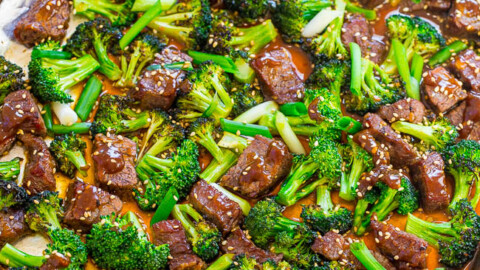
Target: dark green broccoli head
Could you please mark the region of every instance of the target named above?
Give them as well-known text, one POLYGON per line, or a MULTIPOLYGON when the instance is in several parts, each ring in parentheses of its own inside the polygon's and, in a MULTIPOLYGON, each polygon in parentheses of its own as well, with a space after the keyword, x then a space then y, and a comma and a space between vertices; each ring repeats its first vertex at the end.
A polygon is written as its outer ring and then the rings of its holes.
POLYGON ((28 196, 24 188, 20 187, 13 181, 8 181, 0 180, 0 210, 5 208, 16 207, 20 207, 24 206, 27 201, 28 196))
POLYGON ((322 260, 319 256, 311 251, 311 246, 316 235, 305 226, 303 226, 298 229, 297 233, 293 234, 286 231, 282 231, 277 234, 271 248, 277 253, 280 253, 284 255, 284 259, 286 260, 296 267, 303 269, 315 269, 315 266, 321 265, 322 260))
POLYGON ((342 165, 343 161, 338 149, 337 143, 327 137, 317 134, 310 138, 309 147, 310 145, 311 151, 308 157, 319 166, 318 170, 319 178, 328 178, 330 186, 337 187, 341 174, 342 165))
POLYGON ((61 229, 60 220, 64 214, 64 210, 62 204, 62 199, 59 198, 56 192, 45 191, 43 192, 31 197, 29 205, 26 211, 25 220, 31 229, 36 232, 48 233, 48 231, 56 229, 61 229))
POLYGON ((113 25, 120 26, 127 26, 133 23, 137 17, 135 13, 131 11, 131 9, 135 0, 126 0, 119 3, 115 0, 75 0, 73 1, 76 14, 84 16, 91 20, 95 19, 97 15, 103 16, 110 20, 113 25))
POLYGON ((341 207, 336 207, 333 209, 328 210, 324 210, 320 205, 308 205, 303 207, 301 215, 305 223, 308 226, 314 230, 324 234, 332 230, 337 230, 341 233, 344 233, 352 228, 353 220, 352 212, 345 208, 341 207))
POLYGON ((242 254, 240 255, 236 255, 234 258, 232 263, 228 269, 229 270, 248 270, 257 269, 261 266, 260 265, 255 259, 255 258, 247 256, 247 255, 242 254))
POLYGON ((329 58, 344 59, 348 57, 348 52, 346 48, 341 39, 343 22, 344 22, 343 16, 339 16, 334 19, 327 27, 325 31, 320 35, 316 37, 310 39, 304 44, 304 48, 310 52, 315 55, 324 55, 329 58))
POLYGON ((70 263, 66 269, 69 270, 75 270, 82 269, 87 262, 87 248, 84 242, 82 242, 81 237, 73 232, 72 230, 66 229, 54 229, 49 232, 51 243, 47 244, 47 248, 45 251, 45 255, 50 255, 56 252, 60 253, 66 256, 70 259, 70 263))
POLYGON ((350 71, 351 69, 349 61, 342 60, 335 58, 329 58, 324 55, 320 55, 315 58, 314 62, 315 66, 312 72, 307 81, 307 84, 314 86, 317 88, 327 88, 339 99, 343 88, 348 85, 347 81, 348 82, 350 78, 350 71))
POLYGON ((309 114, 315 115, 323 121, 328 121, 333 123, 339 119, 342 115, 341 106, 339 96, 334 95, 330 90, 326 88, 322 88, 314 89, 307 88, 305 91, 304 102, 309 110, 309 114))
MULTIPOLYGON (((411 182, 411 181, 406 178, 402 178, 401 182, 401 186, 396 194, 394 198, 394 202, 389 206, 393 208, 397 203, 396 212, 402 215, 406 215, 413 212, 417 210, 419 206, 419 196, 418 192, 411 182)), ((382 201, 387 199, 384 194, 386 194, 386 188, 391 189, 385 185, 382 181, 377 183, 381 186, 381 193, 379 201, 382 201)))
POLYGON ((234 82, 230 92, 230 96, 233 100, 233 106, 231 114, 232 117, 236 117, 249 109, 263 102, 264 101, 264 97, 260 88, 255 85, 247 83, 243 84, 234 82))
POLYGON ((195 223, 195 227, 196 235, 190 238, 190 239, 194 253, 204 260, 211 260, 217 256, 220 248, 221 234, 216 226, 209 222, 204 220, 195 223))
POLYGON ((201 145, 217 160, 222 160, 223 156, 223 152, 221 148, 217 145, 216 141, 222 136, 219 129, 215 128, 215 120, 207 118, 199 118, 191 124, 189 128, 188 135, 190 139, 196 143, 201 145))
POLYGON ((90 234, 87 235, 86 240, 87 249, 98 267, 105 269, 112 269, 125 270, 140 269, 144 270, 155 269, 165 269, 167 262, 167 258, 170 254, 168 244, 156 246, 149 241, 146 236, 138 231, 140 229, 135 226, 125 217, 117 218, 113 215, 102 217, 101 222, 94 224, 90 234))
POLYGON ((87 147, 86 143, 79 135, 74 133, 62 135, 57 135, 51 143, 49 147, 50 151, 54 157, 57 163, 59 170, 66 175, 71 178, 75 178, 75 173, 77 169, 82 172, 82 174, 86 175, 86 171, 88 167, 84 157, 86 147, 87 147))
POLYGON ((15 64, 7 60, 4 56, 0 56, 0 68, 1 66, 0 73, 0 104, 3 104, 4 98, 10 93, 17 90, 23 88, 25 83, 23 79, 24 75, 22 68, 15 64))
POLYGON ((236 11, 242 17, 248 19, 257 19, 263 17, 268 12, 270 5, 267 0, 228 0, 224 2, 225 8, 232 11, 236 11))
POLYGON ((297 270, 299 269, 291 265, 286 261, 281 261, 277 263, 271 259, 269 259, 263 263, 262 266, 262 270, 297 270))

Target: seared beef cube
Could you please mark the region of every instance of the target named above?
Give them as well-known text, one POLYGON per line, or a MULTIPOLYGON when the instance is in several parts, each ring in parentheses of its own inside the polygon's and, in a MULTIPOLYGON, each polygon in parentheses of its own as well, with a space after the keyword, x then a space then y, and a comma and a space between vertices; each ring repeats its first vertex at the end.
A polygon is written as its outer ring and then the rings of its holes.
POLYGON ((24 173, 23 182, 22 186, 26 189, 27 194, 32 195, 45 191, 56 191, 56 181, 54 176, 56 164, 44 140, 31 134, 27 133, 22 135, 19 137, 27 151, 27 161, 24 173))
POLYGON ((453 73, 457 75, 467 88, 480 93, 480 56, 476 54, 472 49, 468 49, 461 52, 454 58, 450 64, 450 68, 453 73))
POLYGON ((450 195, 447 190, 445 174, 444 173, 444 162, 440 154, 436 152, 432 152, 427 155, 425 159, 421 158, 418 162, 411 166, 411 174, 415 184, 419 189, 423 207, 425 211, 430 211, 444 209, 449 205, 450 199, 450 195))
POLYGON ((118 197, 107 192, 93 185, 89 185, 79 181, 69 184, 65 201, 65 210, 64 223, 69 225, 84 232, 87 232, 91 229, 92 225, 100 221, 101 216, 109 215, 113 213, 116 214, 122 209, 123 203, 118 197))
POLYGON ((463 123, 465 111, 467 105, 465 101, 462 101, 461 103, 445 115, 446 118, 450 120, 450 121, 453 125, 458 126, 463 123))
POLYGON ((353 269, 365 269, 355 256, 350 252, 349 242, 341 235, 332 231, 328 231, 325 235, 321 236, 319 235, 315 240, 311 248, 314 252, 321 255, 327 259, 342 262, 347 266, 353 269))
POLYGON ((411 164, 415 162, 417 158, 417 154, 413 147, 402 139, 399 134, 394 131, 391 127, 376 114, 369 113, 364 116, 363 126, 369 130, 371 135, 379 142, 384 145, 388 150, 391 160, 390 158, 392 164, 400 167, 411 164))
POLYGON ((422 0, 418 3, 417 3, 413 1, 401 1, 399 10, 405 10, 406 7, 410 11, 420 11, 424 10, 436 12, 445 12, 449 10, 452 4, 451 0, 422 0))
POLYGON ((304 93, 304 85, 302 80, 297 73, 296 68, 289 52, 284 48, 280 48, 264 52, 260 55, 258 55, 256 59, 252 61, 252 66, 255 70, 262 84, 262 89, 264 96, 268 99, 273 100, 280 104, 301 101, 304 93))
POLYGON ((245 232, 238 228, 231 232, 231 233, 224 242, 222 242, 221 248, 222 252, 226 254, 228 253, 237 255, 241 255, 243 254, 249 257, 255 258, 256 262, 263 263, 268 260, 273 260, 277 262, 283 259, 283 255, 279 254, 273 254, 260 248, 255 245, 245 233, 245 232))
POLYGON ((426 114, 426 109, 423 103, 415 99, 407 98, 398 101, 392 104, 383 106, 379 109, 378 114, 381 118, 391 123, 398 121, 407 121, 413 123, 421 123, 426 114))
POLYGON ((360 46, 362 54, 366 58, 371 60, 376 63, 380 63, 383 59, 386 51, 386 45, 380 41, 373 38, 374 34, 371 26, 367 20, 363 15, 355 14, 350 16, 347 16, 344 24, 342 28, 342 34, 341 38, 344 45, 349 49, 349 43, 354 42, 360 46))
MULTIPOLYGON (((140 105, 142 109, 150 109, 159 108, 163 110, 169 110, 175 100, 177 95, 177 91, 186 74, 186 71, 179 69, 167 69, 161 68, 156 70, 150 71, 147 70, 143 72, 136 88, 132 89, 130 92, 130 96, 135 100, 140 101, 140 105)), ((153 64, 156 65, 170 64, 176 62, 191 62, 192 58, 186 54, 172 46, 168 46, 158 55, 156 57, 153 64)))
POLYGON ((0 247, 7 243, 12 243, 17 240, 29 232, 28 226, 25 222, 24 217, 25 213, 23 209, 15 209, 9 208, 11 209, 6 209, 0 210, 0 247))
POLYGON ((193 205, 194 208, 206 217, 206 219, 215 224, 224 235, 225 235, 240 224, 243 219, 243 213, 239 204, 229 198, 214 187, 210 185, 204 180, 199 180, 193 187, 188 197, 189 202, 193 205))
POLYGON ((456 33, 456 35, 468 35, 477 36, 480 31, 480 3, 476 0, 454 0, 452 8, 450 10, 449 16, 449 20, 447 26, 452 28, 452 32, 456 33))
POLYGON ((70 258, 58 252, 54 252, 56 253, 52 253, 44 263, 39 269, 40 270, 55 270, 66 269, 70 264, 70 258))
POLYGON ((68 0, 35 0, 28 11, 20 20, 17 24, 14 30, 15 38, 21 43, 28 47, 30 47, 48 40, 54 40, 61 41, 65 36, 70 17, 70 6, 68 0))
POLYGON ((408 175, 405 174, 403 170, 392 169, 390 165, 386 165, 382 164, 383 165, 378 165, 373 168, 368 174, 364 174, 359 181, 357 189, 357 193, 364 194, 369 190, 379 181, 383 182, 393 189, 399 189, 401 186, 401 179, 405 178, 409 179, 408 175))
POLYGON ((31 133, 40 136, 45 136, 47 132, 44 121, 32 95, 26 90, 20 90, 11 93, 5 98, 3 108, 2 106, 3 129, 12 131, 16 133, 19 129, 24 133, 31 133))
POLYGON ((469 133, 466 139, 469 140, 480 141, 480 122, 477 122, 473 124, 469 133))
POLYGON ((395 258, 395 261, 402 261, 408 263, 410 267, 415 267, 426 268, 426 260, 428 243, 424 240, 419 238, 412 234, 399 230, 395 226, 388 224, 379 222, 375 220, 371 220, 371 226, 373 230, 377 245, 381 252, 388 257, 395 258))
POLYGON ((188 242, 181 222, 177 220, 165 220, 155 223, 152 227, 154 238, 154 244, 157 245, 168 244, 170 249, 170 253, 172 257, 169 261, 169 265, 170 269, 181 270, 199 270, 205 268, 205 263, 197 256, 193 252, 188 242))
POLYGON ((239 158, 237 164, 228 171, 221 179, 220 184, 239 193, 248 198, 256 198, 265 194, 289 173, 292 162, 292 156, 287 147, 281 140, 271 139, 258 135, 255 138, 243 152, 239 158))
POLYGON ((384 3, 386 1, 384 0, 360 0, 359 3, 360 3, 364 6, 368 8, 373 8, 378 6, 384 3))
POLYGON ((378 166, 381 165, 390 165, 390 156, 387 149, 385 145, 382 145, 378 143, 371 133, 369 129, 365 129, 353 135, 353 140, 365 150, 373 156, 373 163, 378 166))
POLYGON ((467 95, 466 91, 462 89, 462 83, 452 76, 453 75, 444 68, 445 67, 440 66, 432 70, 429 70, 424 78, 423 83, 425 94, 428 101, 433 107, 437 113, 443 113, 447 111, 457 104, 460 101, 466 99, 467 95))
POLYGON ((133 141, 120 135, 114 135, 112 134, 108 137, 102 134, 96 134, 94 142, 94 148, 93 159, 95 164, 96 178, 102 188, 125 199, 131 198, 132 190, 136 185, 138 181, 135 169, 136 149, 136 143, 133 141))
POLYGON ((16 138, 16 131, 11 129, 5 129, 3 126, 3 117, 1 113, 0 114, 0 155, 2 155, 9 151, 13 146, 16 138))

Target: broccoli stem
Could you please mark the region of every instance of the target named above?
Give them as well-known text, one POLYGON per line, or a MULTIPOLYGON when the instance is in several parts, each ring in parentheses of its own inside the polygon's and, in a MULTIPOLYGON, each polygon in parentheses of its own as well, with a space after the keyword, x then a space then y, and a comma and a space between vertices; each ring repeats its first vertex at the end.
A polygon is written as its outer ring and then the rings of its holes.
POLYGON ((147 154, 146 154, 143 159, 142 161, 146 163, 148 165, 152 167, 160 170, 164 170, 173 166, 174 165, 174 161, 171 159, 163 159, 147 154))
POLYGON ((397 121, 391 125, 393 129, 402 133, 405 133, 411 135, 424 141, 426 144, 431 145, 435 145, 436 147, 440 147, 437 142, 436 139, 433 128, 429 126, 426 126, 412 123, 403 121, 397 121))
POLYGON ((354 95, 358 96, 362 96, 361 88, 362 84, 362 65, 361 50, 359 45, 355 43, 352 42, 348 45, 350 46, 351 60, 351 77, 350 90, 354 95))
POLYGON ((111 21, 115 21, 116 15, 111 12, 121 13, 126 7, 122 6, 124 5, 115 4, 109 0, 84 0, 76 1, 80 2, 77 6, 76 4, 76 9, 77 13, 81 14, 91 20, 95 19, 95 13, 99 14, 107 18, 111 21))
POLYGON ((238 204, 239 204, 240 207, 245 216, 250 212, 251 206, 249 202, 242 198, 234 194, 226 189, 215 183, 213 183, 209 184, 219 191, 224 195, 230 199, 238 204))
POLYGON ((232 264, 233 262, 234 254, 224 254, 209 266, 206 270, 228 270, 232 264))
POLYGON ((411 233, 423 239, 433 246, 438 249, 439 247, 439 241, 451 242, 457 235, 457 234, 452 227, 450 222, 434 223, 425 221, 411 214, 409 214, 406 225, 406 232, 411 233))
POLYGON ((0 251, 0 263, 7 266, 12 267, 38 267, 42 266, 45 259, 45 256, 36 256, 30 255, 22 251, 7 243, 0 251))
POLYGON ((205 170, 199 175, 199 177, 209 183, 213 183, 219 180, 228 170, 230 168, 236 163, 238 159, 238 155, 232 151, 225 149, 223 151, 223 156, 222 160, 212 160, 205 170))
POLYGON ((67 134, 72 132, 78 134, 86 134, 90 131, 91 123, 89 122, 84 122, 80 123, 75 123, 69 126, 54 124, 52 126, 52 132, 55 134, 67 134))
POLYGON ((442 49, 430 58, 428 64, 433 67, 433 66, 444 63, 446 61, 453 55, 451 54, 457 53, 466 49, 469 46, 460 40, 457 40, 442 49))
POLYGON ((398 200, 395 200, 395 197, 398 191, 397 189, 389 188, 388 188, 384 196, 383 194, 380 201, 371 209, 370 213, 367 218, 369 224, 372 215, 375 213, 377 217, 378 220, 381 221, 385 219, 389 214, 391 212, 397 208, 398 208, 399 204, 398 200))
POLYGON ((51 108, 51 104, 49 103, 44 106, 42 112, 42 117, 44 121, 46 127, 49 132, 52 128, 53 124, 53 117, 51 108))
POLYGON ((291 127, 286 117, 280 111, 276 111, 275 114, 275 126, 278 132, 290 150, 292 152, 298 154, 306 154, 306 152, 303 146, 294 132, 291 127))
POLYGON ((363 240, 361 241, 350 244, 350 249, 351 251, 363 265, 368 270, 386 270, 376 259, 367 247, 363 240))
POLYGON ((235 118, 234 121, 245 123, 254 123, 258 122, 263 115, 270 114, 277 110, 279 108, 278 104, 273 101, 268 101, 257 105, 244 112, 240 115, 235 118))
POLYGON ((86 177, 87 175, 88 164, 87 164, 85 159, 81 151, 72 151, 68 150, 64 152, 66 153, 65 154, 68 160, 68 161, 72 162, 81 174, 82 176, 86 177))
POLYGON ((132 120, 122 120, 122 124, 124 128, 119 128, 119 130, 117 130, 118 133, 129 132, 135 131, 142 128, 147 127, 149 124, 149 116, 150 116, 148 112, 144 111, 139 114, 134 113, 136 118, 132 120))
POLYGON ((121 58, 121 63, 122 75, 120 79, 115 84, 121 87, 125 87, 135 85, 136 76, 134 78, 135 68, 141 56, 140 49, 139 47, 136 47, 134 51, 131 55, 130 57, 130 61, 127 61, 127 57, 123 54, 121 58))
POLYGON ((223 158, 223 154, 222 150, 217 144, 211 135, 212 134, 207 134, 195 133, 197 134, 195 135, 199 137, 198 143, 207 149, 210 154, 212 155, 215 160, 222 160, 223 158))
POLYGON ((0 163, 0 179, 10 181, 15 180, 18 176, 20 172, 20 163, 21 159, 19 158, 15 158, 9 161, 1 162, 0 163))
MULTIPOLYGON (((192 30, 192 28, 185 27, 181 26, 176 26, 164 21, 163 17, 160 18, 162 19, 157 18, 152 21, 148 24, 149 27, 158 31, 165 34, 166 35, 175 39, 188 43, 188 41, 189 35, 192 30)), ((171 15, 169 16, 181 15, 183 14, 188 17, 184 17, 178 19, 181 19, 191 17, 193 16, 193 14, 189 15, 191 13, 178 13, 180 14, 171 15)))
POLYGON ((93 44, 96 54, 97 58, 100 64, 100 66, 99 71, 110 79, 114 81, 120 79, 122 76, 122 70, 109 58, 107 50, 105 46, 98 36, 93 40, 93 44))
POLYGON ((356 190, 358 182, 362 174, 365 170, 365 163, 360 159, 354 157, 350 171, 349 175, 342 174, 340 190, 339 194, 340 198, 349 201, 353 201, 356 197, 356 190))
POLYGON ((409 60, 407 57, 407 53, 404 45, 397 39, 392 39, 392 44, 394 55, 395 62, 399 73, 405 83, 405 87, 406 91, 408 97, 420 100, 420 92, 418 83, 412 83, 412 79, 409 67, 409 60))
POLYGON ((277 32, 271 20, 268 20, 263 23, 252 27, 238 29, 244 34, 241 35, 233 36, 228 43, 232 46, 239 50, 249 48, 248 51, 251 54, 256 54, 266 45, 276 38, 277 32))
POLYGON ((321 208, 324 212, 330 212, 334 207, 334 205, 331 198, 331 194, 329 189, 327 185, 322 185, 317 187, 317 203, 321 208))
POLYGON ((424 60, 422 56, 421 57, 418 53, 414 53, 412 60, 411 67, 411 76, 419 83, 421 82, 424 64, 424 60))
POLYGON ((454 178, 455 184, 454 194, 450 203, 449 208, 452 209, 455 205, 458 202, 462 199, 468 198, 470 190, 470 187, 473 180, 473 176, 470 171, 463 172, 461 171, 456 171, 450 170, 450 175, 451 173, 454 178))
POLYGON ((355 208, 354 215, 354 219, 353 224, 354 230, 357 235, 363 235, 365 227, 363 229, 362 222, 365 214, 367 210, 370 203, 366 200, 364 199, 359 199, 355 208))
POLYGON ((185 230, 193 239, 197 239, 199 237, 195 227, 195 224, 187 217, 190 216, 196 222, 203 220, 203 218, 191 205, 187 204, 178 204, 173 207, 172 213, 173 217, 181 222, 185 230))
POLYGON ((224 136, 222 137, 218 143, 218 146, 225 148, 231 149, 233 151, 238 154, 239 153, 243 152, 245 148, 249 145, 249 140, 244 138, 240 136, 235 135, 229 132, 224 132, 224 136))
POLYGON ((137 230, 139 236, 146 236, 144 229, 137 216, 134 212, 130 211, 129 211, 123 215, 122 218, 132 224, 137 230))

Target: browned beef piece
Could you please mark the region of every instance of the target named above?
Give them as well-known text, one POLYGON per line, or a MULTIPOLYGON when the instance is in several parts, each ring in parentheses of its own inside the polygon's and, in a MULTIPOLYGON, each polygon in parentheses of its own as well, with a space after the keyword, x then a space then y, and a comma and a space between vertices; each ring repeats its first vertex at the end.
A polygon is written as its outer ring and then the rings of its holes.
POLYGON ((252 61, 252 66, 255 70, 260 80, 263 85, 262 90, 265 97, 275 101, 280 104, 301 101, 304 93, 304 85, 302 80, 298 75, 290 54, 285 48, 279 48, 270 50, 258 55, 256 59, 252 61))
POLYGON ((469 140, 471 140, 480 141, 480 122, 475 122, 472 126, 470 131, 466 139, 469 140))
POLYGON ((27 151, 27 161, 24 174, 22 186, 26 189, 27 194, 31 195, 39 193, 43 191, 56 191, 56 181, 54 176, 56 164, 54 159, 50 153, 48 147, 43 139, 27 133, 19 137, 27 151))
POLYGON ((193 187, 188 197, 188 200, 193 206, 197 210, 209 220, 217 226, 221 232, 225 235, 240 224, 244 216, 241 208, 239 204, 230 199, 214 187, 210 185, 204 180, 199 180, 193 187))
POLYGON ((96 178, 102 188, 125 199, 131 198, 132 190, 136 185, 138 181, 135 169, 136 149, 136 143, 133 141, 120 135, 109 135, 109 137, 102 134, 96 134, 94 141, 94 149, 93 158, 95 165, 96 178))
MULTIPOLYGON (((178 89, 186 74, 186 71, 179 69, 159 69, 152 71, 144 71, 136 87, 130 91, 130 96, 135 100, 140 101, 140 105, 142 109, 147 109, 160 108, 163 110, 169 110, 176 98, 178 89)), ((157 65, 168 64, 176 62, 191 62, 192 58, 191 57, 172 46, 168 46, 158 55, 156 57, 153 63, 157 65)))
POLYGON ((395 226, 388 224, 379 222, 375 220, 372 220, 371 225, 376 240, 377 246, 384 255, 388 257, 393 258, 397 261, 401 261, 409 263, 410 267, 417 267, 426 268, 426 260, 428 243, 412 234, 399 230, 395 226))
POLYGON ((52 253, 44 263, 39 269, 42 270, 58 270, 67 268, 70 264, 70 258, 58 252, 54 252, 56 253, 52 253))
POLYGON ((402 178, 409 178, 404 172, 404 170, 400 170, 394 169, 389 165, 385 165, 381 164, 383 165, 378 165, 373 168, 369 173, 363 174, 359 181, 357 191, 359 195, 364 194, 373 186, 379 181, 381 181, 388 185, 390 188, 397 189, 401 188, 401 182, 402 178))
POLYGON ((425 99, 431 104, 434 110, 438 113, 443 113, 449 110, 459 102, 466 99, 467 95, 466 91, 462 89, 462 83, 459 81, 449 72, 442 66, 439 66, 434 69, 427 71, 427 75, 424 77, 423 84, 424 91, 426 95, 425 99))
POLYGON ((16 133, 18 129, 24 133, 31 133, 40 136, 46 136, 46 129, 44 121, 32 95, 26 90, 20 90, 11 93, 5 98, 3 107, 2 108, 2 116, 3 120, 2 125, 5 130, 10 130, 16 133))
POLYGON ((226 239, 223 243, 222 241, 221 249, 223 253, 228 253, 232 254, 239 255, 243 254, 249 257, 253 257, 257 262, 262 263, 268 260, 273 260, 277 262, 283 259, 283 255, 279 254, 274 254, 264 250, 258 247, 251 241, 249 236, 243 231, 239 228, 236 228, 226 239))
POLYGON ((228 171, 220 180, 220 184, 239 193, 248 198, 256 198, 265 194, 288 174, 292 163, 292 156, 287 147, 281 140, 271 139, 258 135, 255 138, 243 152, 239 158, 237 164, 228 171))
POLYGON ((465 101, 462 101, 461 103, 445 115, 446 118, 450 120, 450 121, 453 125, 458 126, 463 123, 464 119, 465 109, 466 111, 466 105, 467 105, 465 101))
POLYGON ((417 11, 426 10, 436 12, 445 12, 449 10, 452 4, 452 0, 422 0, 418 3, 413 2, 415 1, 401 1, 399 6, 399 10, 405 10, 406 7, 410 11, 417 11))
POLYGON ((364 117, 363 123, 364 127, 368 129, 373 137, 387 148, 391 159, 391 163, 396 166, 401 167, 407 165, 413 164, 417 158, 417 154, 413 147, 402 139, 399 134, 394 131, 386 122, 381 119, 379 115, 371 113, 367 113, 364 117))
POLYGON ((48 40, 55 40, 59 41, 64 38, 67 30, 70 17, 70 6, 68 0, 35 0, 28 11, 20 20, 17 24, 14 30, 15 38, 21 43, 28 47, 30 47, 48 40))
POLYGON ((105 191, 93 185, 89 185, 79 181, 75 181, 69 185, 65 201, 65 208, 64 223, 65 223, 83 232, 87 232, 91 229, 92 225, 100 221, 101 216, 109 215, 113 213, 116 214, 122 209, 123 204, 120 198, 105 191))
POLYGON ((0 155, 2 155, 9 151, 13 146, 16 139, 16 130, 6 129, 3 126, 3 117, 0 111, 0 155))
POLYGON ((398 101, 392 104, 382 106, 377 113, 383 119, 391 123, 397 121, 406 121, 414 123, 421 123, 426 114, 426 109, 424 105, 421 101, 415 99, 407 98, 398 101))
POLYGON ((365 129, 353 135, 353 140, 359 145, 373 156, 373 161, 376 166, 385 165, 390 165, 390 155, 385 145, 378 143, 371 133, 370 129, 365 129))
POLYGON ((373 8, 387 1, 383 0, 359 0, 359 4, 360 3, 364 6, 368 8, 373 8))
POLYGON ((25 212, 23 209, 16 209, 10 208, 6 209, 0 210, 0 247, 7 243, 12 243, 20 238, 29 232, 28 226, 25 222, 24 218, 25 212))
POLYGON ((170 249, 170 253, 172 257, 169 261, 169 265, 170 269, 181 270, 197 270, 204 269, 206 265, 199 257, 194 254, 188 242, 181 222, 177 220, 165 220, 155 223, 152 227, 154 238, 154 244, 157 245, 168 244, 170 249))
POLYGON ((411 166, 411 173, 414 183, 419 189, 423 207, 426 212, 430 211, 444 209, 449 205, 450 199, 450 194, 448 193, 444 171, 444 162, 440 154, 436 152, 431 152, 425 156, 427 157, 419 160, 418 162, 411 166))
POLYGON ((480 93, 480 56, 476 54, 472 49, 468 49, 461 52, 452 60, 450 64, 450 68, 454 74, 456 74, 459 78, 464 84, 466 88, 480 93))
POLYGON ((395 270, 397 269, 388 258, 381 253, 382 252, 374 251, 370 250, 370 251, 377 261, 386 269, 391 270, 395 270))
POLYGON ((356 43, 361 47, 362 55, 376 63, 380 63, 384 58, 386 50, 386 45, 382 42, 378 40, 374 39, 374 34, 371 26, 367 20, 363 15, 357 14, 353 14, 355 15, 347 16, 344 24, 342 28, 342 34, 341 38, 346 47, 349 48, 348 44, 352 42, 356 43))
POLYGON ((480 31, 480 20, 478 19, 480 15, 480 3, 476 0, 454 0, 452 7, 449 14, 449 20, 447 23, 447 27, 450 27, 456 35, 468 35, 477 36, 480 31))
POLYGON ((341 235, 332 231, 331 231, 322 236, 318 236, 315 240, 311 248, 314 252, 321 255, 327 259, 342 262, 347 266, 353 269, 365 269, 355 256, 351 253, 349 248, 350 242, 341 235))

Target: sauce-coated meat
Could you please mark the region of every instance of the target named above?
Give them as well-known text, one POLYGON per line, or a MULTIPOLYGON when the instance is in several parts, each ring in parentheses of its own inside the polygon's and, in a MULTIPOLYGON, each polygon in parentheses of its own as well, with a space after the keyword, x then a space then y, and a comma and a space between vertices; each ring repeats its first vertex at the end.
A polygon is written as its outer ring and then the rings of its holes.
POLYGON ((58 252, 54 252, 56 253, 52 253, 44 263, 39 269, 40 270, 56 270, 65 269, 70 265, 71 261, 69 257, 62 254, 58 252))
POLYGON ((407 7, 409 11, 419 11, 426 10, 440 13, 441 12, 445 12, 449 10, 452 4, 452 0, 422 0, 418 2, 419 3, 412 1, 401 1, 399 6, 400 6, 399 10, 405 11, 407 7))
POLYGON ((461 103, 446 114, 445 117, 450 120, 450 122, 454 125, 458 127, 459 125, 463 123, 464 118, 464 114, 466 109, 467 102, 466 101, 462 101, 461 103))
POLYGON ((242 153, 236 165, 229 170, 220 180, 220 184, 248 198, 256 198, 265 194, 289 173, 292 162, 292 157, 286 145, 281 140, 271 139, 258 135, 255 138, 242 153))
POLYGON ((451 28, 453 33, 457 35, 469 35, 476 36, 480 31, 480 20, 478 19, 480 15, 480 3, 476 0, 454 0, 452 8, 450 10, 449 16, 449 20, 447 26, 451 28))
POLYGON ((475 91, 480 92, 480 56, 476 54, 473 50, 468 49, 458 53, 451 62, 449 66, 453 73, 458 76, 460 80, 464 83, 466 89, 469 89, 475 91))
POLYGON ((462 83, 455 78, 452 74, 443 67, 439 66, 432 70, 427 71, 427 73, 423 81, 423 85, 424 91, 426 95, 425 98, 432 106, 437 113, 443 113, 449 110, 459 102, 463 100, 467 97, 466 91, 462 89, 462 83))
POLYGON ((408 98, 406 99, 402 99, 392 104, 382 106, 379 110, 378 115, 383 119, 391 123, 398 121, 406 121, 414 123, 421 123, 426 114, 426 109, 424 105, 421 101, 414 99, 408 98))
POLYGON ((238 203, 235 202, 219 191, 214 187, 210 185, 204 180, 199 180, 193 187, 188 197, 188 201, 193 205, 193 207, 218 227, 221 232, 225 235, 240 224, 244 217, 242 210, 238 203))
POLYGON ((15 38, 21 43, 29 47, 33 46, 51 39, 59 41, 64 38, 67 30, 70 17, 70 5, 68 0, 35 0, 28 11, 20 20, 17 24, 14 31, 15 38))
POLYGON ((65 201, 65 213, 63 222, 83 232, 87 232, 91 229, 92 225, 100 221, 100 217, 105 215, 116 214, 122 209, 123 203, 118 197, 107 192, 93 185, 89 185, 79 181, 75 181, 69 185, 65 201))
POLYGON ((31 133, 38 136, 45 136, 47 132, 44 121, 32 95, 26 90, 20 90, 11 93, 5 98, 3 107, 2 108, 2 116, 3 120, 2 125, 4 130, 9 130, 16 133, 21 129, 21 133, 31 133))
POLYGON ((25 222, 24 218, 25 212, 23 209, 15 209, 9 208, 11 209, 0 209, 0 248, 6 243, 12 243, 20 238, 30 231, 29 230, 28 226, 25 222))

